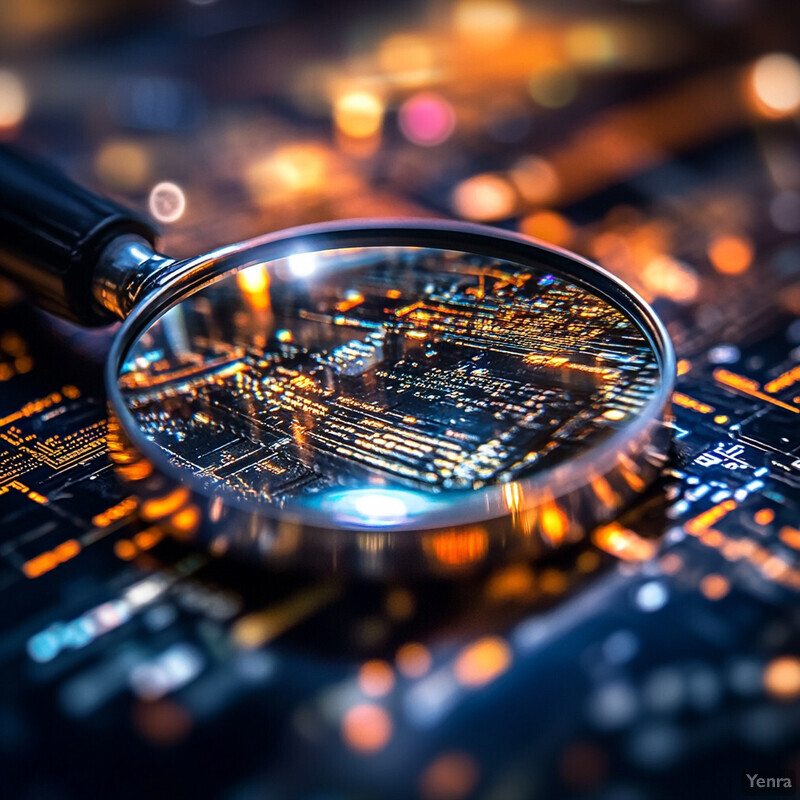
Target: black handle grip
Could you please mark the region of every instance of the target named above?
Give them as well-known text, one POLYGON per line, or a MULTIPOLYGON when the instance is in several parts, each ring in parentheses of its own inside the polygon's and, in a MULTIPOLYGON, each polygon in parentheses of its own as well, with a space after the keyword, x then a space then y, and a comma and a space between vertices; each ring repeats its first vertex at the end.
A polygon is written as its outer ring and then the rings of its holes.
POLYGON ((9 147, 0 147, 0 271, 10 276, 34 296, 43 308, 66 318, 88 325, 106 324, 114 319, 97 306, 92 296, 92 273, 102 252, 111 241, 121 235, 135 234, 154 244, 156 230, 147 219, 112 201, 82 188, 57 170, 30 158, 9 147))

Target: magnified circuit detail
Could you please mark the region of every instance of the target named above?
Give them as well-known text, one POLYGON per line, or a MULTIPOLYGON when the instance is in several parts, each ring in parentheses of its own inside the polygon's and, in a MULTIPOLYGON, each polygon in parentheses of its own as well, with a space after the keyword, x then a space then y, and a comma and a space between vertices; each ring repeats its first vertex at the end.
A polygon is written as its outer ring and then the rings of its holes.
POLYGON ((547 271, 463 253, 413 248, 359 248, 293 256, 229 276, 186 298, 149 326, 130 349, 120 379, 125 401, 145 436, 163 448, 177 466, 202 478, 214 492, 229 491, 281 505, 293 500, 304 502, 341 488, 390 486, 431 493, 509 482, 560 462, 600 442, 635 417, 659 386, 659 366, 651 343, 629 318, 602 298, 547 271))

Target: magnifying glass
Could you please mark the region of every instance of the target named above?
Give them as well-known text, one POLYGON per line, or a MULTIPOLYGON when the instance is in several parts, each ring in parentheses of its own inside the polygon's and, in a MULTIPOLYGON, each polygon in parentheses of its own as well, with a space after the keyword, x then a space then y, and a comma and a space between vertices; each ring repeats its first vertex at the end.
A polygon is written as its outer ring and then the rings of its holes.
POLYGON ((140 499, 143 516, 221 552, 262 563, 381 576, 458 573, 504 558, 535 558, 560 545, 580 541, 597 524, 610 520, 657 476, 669 448, 667 409, 675 375, 675 356, 664 327, 646 303, 618 279, 577 255, 502 230, 439 220, 349 221, 295 228, 232 245, 186 260, 171 259, 154 251, 155 232, 147 220, 70 182, 65 176, 8 150, 0 150, 0 266, 51 311, 88 326, 122 320, 106 368, 111 456, 140 499))

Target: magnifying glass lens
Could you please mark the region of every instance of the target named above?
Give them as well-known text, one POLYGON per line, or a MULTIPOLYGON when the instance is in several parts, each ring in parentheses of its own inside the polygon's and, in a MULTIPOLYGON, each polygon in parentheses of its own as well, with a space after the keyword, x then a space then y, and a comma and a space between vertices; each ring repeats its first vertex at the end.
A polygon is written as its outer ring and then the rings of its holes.
POLYGON ((632 317, 615 306, 603 293, 547 268, 446 249, 372 246, 300 253, 230 273, 178 301, 132 340, 118 376, 124 403, 142 436, 163 451, 186 480, 213 494, 324 516, 332 525, 380 527, 414 526, 421 518, 449 507, 458 513, 458 498, 481 488, 528 478, 594 448, 636 419, 661 386, 660 361, 649 337, 632 317))

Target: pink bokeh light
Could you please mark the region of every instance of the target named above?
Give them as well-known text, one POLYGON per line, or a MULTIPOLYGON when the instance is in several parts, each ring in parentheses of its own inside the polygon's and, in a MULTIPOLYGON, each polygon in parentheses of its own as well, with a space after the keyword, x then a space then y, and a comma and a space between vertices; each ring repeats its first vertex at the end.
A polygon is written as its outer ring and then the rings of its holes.
POLYGON ((451 104, 438 94, 431 92, 422 92, 414 95, 404 102, 399 111, 399 124, 402 132, 407 139, 416 144, 426 146, 432 146, 440 144, 448 139, 453 133, 455 126, 455 113, 451 104))

